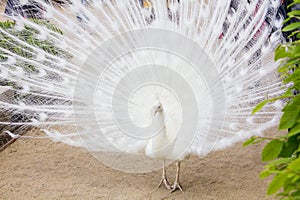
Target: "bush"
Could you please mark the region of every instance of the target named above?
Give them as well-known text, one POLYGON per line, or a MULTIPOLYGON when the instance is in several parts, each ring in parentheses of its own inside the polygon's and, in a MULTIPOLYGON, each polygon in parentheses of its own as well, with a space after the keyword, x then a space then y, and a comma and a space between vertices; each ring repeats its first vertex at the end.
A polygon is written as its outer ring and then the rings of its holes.
MULTIPOLYGON (((281 198, 287 200, 300 199, 300 97, 299 93, 300 89, 300 40, 300 22, 298 21, 285 26, 282 31, 287 32, 292 32, 289 37, 295 38, 298 40, 279 45, 275 51, 275 60, 281 62, 278 70, 283 82, 287 87, 286 92, 279 97, 272 99, 266 100, 257 105, 253 112, 254 113, 260 110, 265 104, 283 99, 285 99, 285 105, 282 111, 283 113, 279 125, 279 130, 287 130, 287 134, 273 138, 253 137, 244 143, 244 146, 266 140, 269 141, 264 148, 262 152, 262 161, 270 163, 265 164, 265 169, 261 172, 260 177, 265 178, 271 175, 274 175, 273 179, 268 187, 267 194, 271 195, 275 194, 281 198)), ((300 19, 300 10, 294 10, 288 13, 288 18, 285 20, 285 24, 293 19, 300 19)), ((297 3, 300 3, 300 0, 296 0, 290 6, 297 3)))

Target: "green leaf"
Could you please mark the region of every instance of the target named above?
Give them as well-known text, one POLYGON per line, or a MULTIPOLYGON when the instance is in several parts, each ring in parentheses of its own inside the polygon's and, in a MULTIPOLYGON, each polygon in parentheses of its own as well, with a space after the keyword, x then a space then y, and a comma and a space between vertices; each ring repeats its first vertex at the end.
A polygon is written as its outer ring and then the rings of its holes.
POLYGON ((299 76, 300 78, 300 71, 296 70, 293 68, 291 69, 295 71, 287 77, 284 81, 286 83, 291 82, 298 83, 296 82, 300 81, 299 76))
POLYGON ((269 100, 265 100, 261 102, 253 109, 252 114, 252 115, 259 111, 260 110, 269 102, 271 101, 269 100))
POLYGON ((287 14, 289 15, 287 16, 293 17, 291 16, 300 15, 300 10, 293 10, 287 14))
POLYGON ((274 194, 276 192, 283 186, 287 178, 286 174, 284 173, 280 174, 279 174, 274 177, 272 181, 269 185, 267 192, 268 195, 274 194))
POLYGON ((283 110, 284 114, 282 115, 281 120, 279 126, 279 130, 282 130, 287 129, 293 127, 296 121, 299 114, 300 106, 300 99, 297 95, 298 98, 291 99, 293 100, 283 108, 283 110))
POLYGON ((272 171, 271 173, 269 170, 265 170, 261 172, 259 176, 260 176, 260 178, 264 179, 265 178, 271 175, 272 175, 272 171))
POLYGON ((288 169, 293 170, 300 170, 300 158, 298 158, 292 162, 288 165, 288 169))
POLYGON ((281 152, 279 156, 280 157, 286 157, 284 158, 291 157, 293 155, 298 148, 299 147, 299 143, 297 137, 298 136, 291 136, 293 137, 289 137, 287 142, 284 142, 284 144, 281 152))
MULTIPOLYGON (((284 187, 283 185, 285 196, 289 195, 290 192, 294 190, 295 186, 293 183, 287 183, 287 182, 286 180, 284 187)), ((284 199, 287 200, 294 200, 292 199, 284 199)), ((283 195, 284 197, 284 194, 283 195)))
POLYGON ((287 37, 289 38, 293 37, 295 34, 297 38, 298 36, 299 32, 300 33, 299 29, 298 31, 294 31, 287 37))
POLYGON ((269 167, 270 168, 274 166, 282 165, 283 164, 287 164, 291 162, 292 161, 294 161, 290 158, 280 158, 273 161, 270 161, 269 163, 265 165, 265 167, 269 167))
POLYGON ((296 117, 295 113, 289 113, 287 112, 283 114, 281 119, 280 122, 279 126, 279 130, 284 130, 289 128, 293 126, 296 121, 296 117))
POLYGON ((268 161, 273 160, 279 156, 279 155, 282 150, 283 146, 283 142, 278 140, 273 140, 269 142, 264 148, 262 154, 262 161, 268 161))
POLYGON ((257 137, 256 136, 252 136, 252 137, 248 139, 248 140, 243 143, 243 146, 247 146, 251 144, 253 144, 257 137))
POLYGON ((261 102, 253 109, 252 114, 252 115, 254 114, 263 108, 266 104, 270 102, 274 102, 280 99, 290 98, 290 96, 286 94, 283 95, 278 97, 265 100, 261 102))
POLYGON ((286 58, 288 53, 286 50, 286 46, 282 45, 279 45, 276 50, 275 53, 275 61, 277 61, 282 58, 286 58))
POLYGON ((289 130, 288 137, 291 137, 298 134, 299 132, 300 134, 300 123, 298 123, 295 125, 289 130))
POLYGON ((288 9, 292 7, 293 5, 298 4, 300 3, 300 0, 293 0, 295 1, 287 6, 288 9))
POLYGON ((299 200, 300 198, 300 190, 298 190, 294 192, 293 191, 292 196, 293 196, 295 200, 299 200))
POLYGON ((300 22, 297 22, 290 24, 283 28, 282 31, 285 32, 291 31, 297 29, 299 29, 300 27, 300 22))
POLYGON ((291 180, 292 184, 293 183, 297 182, 300 178, 300 176, 296 175, 295 174, 291 180))

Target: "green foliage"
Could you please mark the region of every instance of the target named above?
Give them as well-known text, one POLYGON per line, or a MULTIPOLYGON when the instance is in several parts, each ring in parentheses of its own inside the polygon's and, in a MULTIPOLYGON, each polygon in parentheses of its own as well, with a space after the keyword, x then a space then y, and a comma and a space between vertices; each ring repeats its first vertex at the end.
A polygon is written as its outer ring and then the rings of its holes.
POLYGON ((262 161, 270 161, 277 158, 280 154, 283 148, 284 144, 285 143, 279 140, 272 140, 267 144, 263 150, 262 155, 262 161))
MULTIPOLYGON (((268 187, 267 194, 271 195, 275 194, 282 199, 289 200, 300 199, 300 119, 300 49, 300 30, 300 21, 286 26, 282 31, 293 31, 289 37, 295 36, 298 40, 279 45, 275 51, 275 60, 281 62, 278 71, 284 84, 289 86, 286 91, 282 96, 275 98, 266 100, 258 104, 252 113, 254 114, 263 108, 267 103, 285 99, 286 104, 283 109, 283 114, 278 126, 280 130, 288 130, 286 134, 275 138, 253 137, 244 143, 244 146, 263 141, 269 141, 265 146, 262 152, 262 161, 269 161, 265 166, 264 170, 261 172, 260 177, 263 178, 273 175, 273 178, 268 187)), ((288 22, 293 18, 300 19, 300 10, 295 10, 288 13, 288 17, 284 22, 288 22)), ((293 4, 300 3, 300 0, 294 0, 293 4)))
MULTIPOLYGON (((38 48, 42 49, 46 52, 57 56, 66 54, 67 53, 55 46, 53 41, 37 39, 37 35, 41 33, 33 28, 25 25, 24 29, 18 31, 15 27, 17 23, 10 21, 6 21, 4 22, 0 22, 0 27, 3 31, 0 32, 0 39, 1 37, 0 47, 10 50, 12 53, 29 58, 32 56, 33 49, 18 42, 21 41, 38 48), (13 38, 7 34, 13 35, 16 38, 13 38)), ((57 33, 62 34, 62 31, 57 28, 53 25, 47 22, 34 19, 33 22, 41 26, 44 26, 49 29, 57 33)), ((5 54, 3 51, 1 54, 5 54)))
MULTIPOLYGON (((28 60, 35 60, 37 53, 35 49, 38 49, 42 51, 46 54, 50 54, 62 58, 71 58, 70 54, 56 46, 54 41, 50 39, 38 39, 39 37, 40 31, 30 26, 25 25, 21 30, 16 27, 16 22, 10 21, 0 22, 0 63, 2 62, 3 65, 12 69, 16 69, 19 67, 23 69, 29 73, 34 73, 38 72, 38 67, 32 65, 32 62, 28 62, 28 60), (5 64, 9 57, 16 59, 16 62, 13 66, 5 64), (20 59, 24 57, 26 59, 20 59)), ((34 19, 31 21, 36 24, 49 30, 53 36, 62 34, 62 31, 53 25, 48 22, 40 20, 34 19)), ((6 80, 0 79, 0 84, 5 85, 16 85, 13 83, 11 83, 6 80)), ((45 59, 48 59, 47 55, 45 59)))

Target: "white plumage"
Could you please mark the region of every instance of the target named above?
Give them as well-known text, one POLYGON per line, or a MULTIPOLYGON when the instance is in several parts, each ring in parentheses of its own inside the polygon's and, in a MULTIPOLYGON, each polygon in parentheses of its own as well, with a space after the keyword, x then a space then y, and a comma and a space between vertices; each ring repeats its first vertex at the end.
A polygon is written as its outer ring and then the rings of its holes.
MULTIPOLYGON (((2 120, 1 124, 9 126, 18 125, 39 127, 53 140, 81 147, 85 147, 105 164, 120 170, 135 172, 144 172, 159 168, 162 160, 174 161, 183 159, 191 153, 204 157, 211 151, 225 148, 236 142, 242 141, 253 135, 261 135, 263 131, 275 125, 280 115, 281 104, 269 104, 260 112, 252 116, 251 111, 258 102, 282 93, 272 54, 280 39, 279 23, 282 19, 275 16, 280 2, 276 0, 260 1, 262 0, 242 1, 207 0, 166 1, 158 0, 148 1, 142 5, 136 0, 117 1, 103 0, 95 0, 84 6, 77 0, 63 9, 44 4, 50 21, 63 31, 63 35, 26 19, 15 17, 18 29, 28 26, 37 30, 37 38, 54 42, 56 46, 69 52, 71 57, 60 55, 54 56, 35 45, 27 43, 3 29, 0 30, 5 35, 30 49, 32 57, 23 57, 3 48, 0 51, 9 58, 0 64, 0 73, 3 80, 17 84, 13 91, 23 97, 15 101, 9 96, 0 99, 0 107, 3 112, 13 115, 26 115, 26 121, 13 122, 2 120), (30 73, 20 66, 19 62, 26 62, 38 67, 38 71, 30 73)), ((177 177, 175 183, 171 187, 163 174, 163 181, 170 190, 181 189, 177 177)))

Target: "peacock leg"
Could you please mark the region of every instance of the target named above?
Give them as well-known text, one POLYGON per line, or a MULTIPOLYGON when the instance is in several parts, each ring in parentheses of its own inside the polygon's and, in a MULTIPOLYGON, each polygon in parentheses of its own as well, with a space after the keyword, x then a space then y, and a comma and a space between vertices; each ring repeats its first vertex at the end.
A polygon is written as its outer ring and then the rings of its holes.
POLYGON ((164 183, 165 187, 170 190, 172 189, 170 184, 168 180, 167 179, 165 165, 165 161, 163 161, 163 169, 162 178, 158 186, 159 188, 162 184, 163 183, 164 183))
POLYGON ((178 189, 181 191, 183 191, 181 186, 180 185, 179 180, 180 168, 180 164, 181 164, 179 160, 176 164, 177 164, 177 171, 175 181, 173 185, 172 187, 171 185, 171 191, 170 191, 171 193, 177 190, 178 189))

